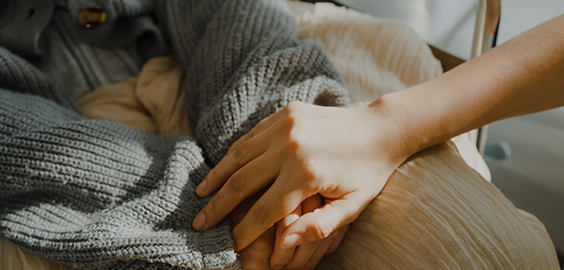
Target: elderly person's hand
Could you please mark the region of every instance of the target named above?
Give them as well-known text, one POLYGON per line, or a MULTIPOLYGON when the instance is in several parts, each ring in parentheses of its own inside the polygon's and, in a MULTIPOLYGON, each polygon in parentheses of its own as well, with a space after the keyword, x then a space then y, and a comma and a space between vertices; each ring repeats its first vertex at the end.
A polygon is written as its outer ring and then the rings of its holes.
POLYGON ((352 222, 381 190, 392 173, 408 156, 396 154, 401 153, 404 147, 399 138, 395 124, 379 114, 376 106, 350 109, 317 106, 294 102, 282 110, 266 118, 247 134, 234 143, 224 158, 208 175, 196 190, 199 196, 207 196, 221 187, 219 191, 205 208, 194 218, 193 227, 197 230, 206 230, 217 224, 245 199, 263 188, 267 189, 232 232, 236 250, 242 250, 279 221, 287 217, 285 229, 281 236, 282 241, 275 246, 287 249, 310 242, 326 238, 343 226, 352 222), (289 216, 303 201, 319 193, 326 200, 324 205, 291 221, 289 216))

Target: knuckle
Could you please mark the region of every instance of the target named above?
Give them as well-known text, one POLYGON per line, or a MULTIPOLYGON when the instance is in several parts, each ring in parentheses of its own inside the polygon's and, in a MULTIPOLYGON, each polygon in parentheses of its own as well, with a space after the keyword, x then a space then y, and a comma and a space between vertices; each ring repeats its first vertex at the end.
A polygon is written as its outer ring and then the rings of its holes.
POLYGON ((231 191, 235 194, 242 194, 245 190, 246 184, 246 180, 242 173, 236 173, 229 179, 227 184, 230 191, 231 191))
POLYGON ((248 143, 247 142, 243 142, 232 152, 231 157, 230 159, 233 164, 237 166, 242 165, 243 165, 247 151, 248 147, 248 143))
POLYGON ((313 230, 314 236, 317 239, 324 239, 328 237, 334 229, 334 227, 328 222, 324 219, 319 219, 314 222, 314 226, 313 230))
POLYGON ((262 225, 266 224, 269 220, 270 216, 270 212, 268 208, 264 205, 255 205, 255 208, 253 212, 253 216, 255 220, 255 221, 258 225, 262 225))

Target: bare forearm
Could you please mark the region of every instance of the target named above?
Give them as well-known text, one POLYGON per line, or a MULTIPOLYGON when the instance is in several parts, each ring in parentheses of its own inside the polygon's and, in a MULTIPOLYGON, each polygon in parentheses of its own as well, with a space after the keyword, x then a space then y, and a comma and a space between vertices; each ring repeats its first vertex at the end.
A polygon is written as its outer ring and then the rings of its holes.
POLYGON ((560 16, 531 30, 475 59, 470 61, 435 79, 400 92, 389 94, 371 104, 371 108, 377 113, 385 113, 394 120, 403 139, 402 143, 407 144, 406 150, 411 154, 452 137, 498 120, 554 108, 564 105, 564 30, 564 16, 560 16))

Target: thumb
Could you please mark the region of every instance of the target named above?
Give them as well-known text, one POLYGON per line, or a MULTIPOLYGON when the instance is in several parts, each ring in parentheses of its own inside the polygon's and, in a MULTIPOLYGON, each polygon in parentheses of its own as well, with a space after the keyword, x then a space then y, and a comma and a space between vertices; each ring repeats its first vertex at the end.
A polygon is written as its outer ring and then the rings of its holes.
POLYGON ((280 246, 284 249, 291 248, 305 243, 324 239, 339 228, 354 221, 365 207, 365 204, 356 202, 352 200, 343 199, 331 200, 327 200, 325 205, 313 211, 303 215, 288 227, 282 236, 283 241, 280 246))

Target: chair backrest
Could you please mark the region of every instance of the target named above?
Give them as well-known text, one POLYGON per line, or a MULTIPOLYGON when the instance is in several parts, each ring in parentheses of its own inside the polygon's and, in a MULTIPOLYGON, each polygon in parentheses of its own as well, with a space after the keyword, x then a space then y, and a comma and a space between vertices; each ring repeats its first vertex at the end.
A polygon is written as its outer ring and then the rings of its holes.
MULTIPOLYGON (((474 58, 479 56, 496 45, 498 29, 499 29, 500 13, 500 0, 479 0, 479 4, 477 16, 471 57, 474 58)), ((487 137, 488 126, 485 126, 478 129, 477 132, 476 145, 480 154, 484 154, 487 137)))
MULTIPOLYGON (((499 25, 501 10, 500 0, 478 0, 478 9, 473 42, 471 58, 477 57, 492 48, 496 45, 497 36, 499 25)), ((466 61, 433 46, 429 45, 436 58, 439 59, 445 72, 466 61)), ((470 139, 475 142, 478 150, 482 155, 484 154, 487 134, 488 125, 475 130, 470 131, 470 139)), ((343 0, 301 0, 301 1, 313 3, 320 2, 330 2, 340 6, 347 6, 340 2, 343 0)))

